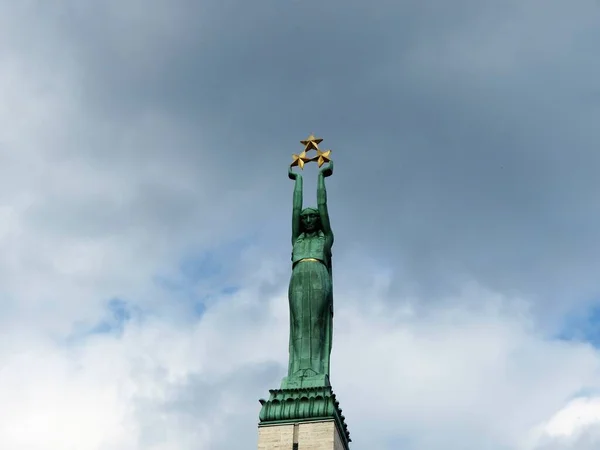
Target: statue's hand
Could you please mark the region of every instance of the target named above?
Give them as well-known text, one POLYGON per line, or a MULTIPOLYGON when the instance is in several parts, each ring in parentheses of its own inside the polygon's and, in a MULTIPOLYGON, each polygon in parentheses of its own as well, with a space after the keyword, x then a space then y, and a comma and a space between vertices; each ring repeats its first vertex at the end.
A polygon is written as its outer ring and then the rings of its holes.
POLYGON ((329 164, 321 169, 320 172, 320 174, 324 177, 328 177, 332 175, 333 173, 333 161, 329 161, 329 164))
POLYGON ((295 180, 300 176, 301 178, 301 175, 293 171, 293 167, 291 166, 290 165, 288 172, 288 177, 293 180, 295 180))

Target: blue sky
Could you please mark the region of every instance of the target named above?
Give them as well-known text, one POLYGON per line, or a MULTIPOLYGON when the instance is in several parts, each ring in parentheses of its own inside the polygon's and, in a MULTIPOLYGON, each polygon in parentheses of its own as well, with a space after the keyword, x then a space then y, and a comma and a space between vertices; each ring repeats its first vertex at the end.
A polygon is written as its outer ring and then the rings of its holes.
MULTIPOLYGON (((285 376, 288 338, 287 285, 290 273, 290 216, 292 187, 286 167, 308 134, 316 133, 331 150, 337 171, 327 182, 334 233, 335 324, 331 376, 356 448, 423 450, 589 450, 600 445, 599 269, 600 265, 600 151, 600 64, 598 60, 600 5, 595 0, 417 1, 312 1, 293 2, 224 0, 0 2, 0 405, 0 448, 15 450, 242 450, 256 448, 259 400, 285 376)), ((315 167, 306 168, 305 204, 315 204, 315 167)))

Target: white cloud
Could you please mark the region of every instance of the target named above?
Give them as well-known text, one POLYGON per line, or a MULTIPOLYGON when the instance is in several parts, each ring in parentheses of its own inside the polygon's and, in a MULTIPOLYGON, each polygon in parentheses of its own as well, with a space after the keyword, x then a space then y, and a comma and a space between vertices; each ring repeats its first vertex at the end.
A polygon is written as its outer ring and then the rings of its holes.
MULTIPOLYGON (((155 319, 131 322, 122 336, 96 335, 67 348, 30 336, 27 342, 28 351, 4 349, 0 386, 0 400, 4 406, 0 442, 4 448, 25 449, 69 448, 86 449, 251 448, 256 438, 257 399, 268 395, 267 388, 276 388, 285 369, 287 346, 287 309, 284 277, 279 277, 280 289, 266 298, 260 294, 264 281, 254 272, 254 281, 236 294, 213 304, 199 322, 185 327, 155 319), (230 435, 228 420, 240 427, 238 435, 230 435), (268 366, 279 369, 263 372, 268 366)), ((526 444, 541 422, 548 420, 547 433, 551 438, 568 420, 569 413, 558 413, 568 399, 582 389, 592 386, 600 364, 598 354, 587 345, 548 341, 534 332, 519 311, 499 308, 466 309, 455 304, 420 317, 399 306, 396 313, 382 306, 388 302, 374 290, 352 290, 339 285, 332 375, 335 389, 343 406, 357 449, 375 441, 378 448, 393 448, 393 439, 407 439, 412 448, 446 449, 449 439, 460 449, 479 448, 482 442, 493 442, 489 448, 527 449, 526 444)), ((511 303, 481 288, 468 287, 457 304, 468 304, 475 297, 485 304, 511 303)))
POLYGON ((600 443, 600 398, 593 395, 585 396, 581 395, 573 399, 548 419, 532 430, 526 440, 528 449, 541 450, 584 450, 596 448, 600 443))
POLYGON ((596 398, 577 398, 571 402, 553 416, 548 422, 545 428, 545 432, 552 437, 559 437, 572 436, 584 428, 597 424, 600 420, 600 399, 596 398))
MULTIPOLYGON (((0 403, 0 448, 11 450, 126 450, 247 449, 255 446, 258 400, 278 385, 286 367, 288 322, 286 292, 289 250, 264 239, 282 221, 280 211, 268 211, 269 199, 285 195, 267 190, 271 183, 243 173, 256 157, 245 134, 239 130, 245 153, 209 148, 204 136, 217 119, 178 117, 150 100, 145 108, 115 111, 109 106, 121 98, 98 99, 85 90, 104 80, 91 80, 90 59, 105 62, 101 55, 83 55, 59 23, 32 13, 30 1, 14 6, 0 3, 0 403), (157 274, 177 278, 180 259, 250 233, 259 236, 246 251, 227 256, 226 268, 237 275, 240 289, 235 295, 213 295, 202 318, 185 317, 185 293, 163 290, 153 281, 157 274), (97 334, 66 340, 78 326, 86 331, 105 317, 107 301, 122 297, 144 312, 127 323, 122 334, 97 334)), ((397 266, 380 268, 377 258, 359 252, 369 241, 358 239, 372 234, 373 216, 340 206, 341 221, 336 263, 336 308, 332 378, 357 448, 396 449, 400 440, 406 449, 455 449, 525 450, 584 449, 598 442, 599 399, 579 393, 598 388, 599 354, 590 345, 550 340, 538 330, 528 299, 491 291, 476 284, 464 284, 458 294, 442 299, 396 297, 392 285, 408 283, 397 266)), ((134 81, 120 86, 136 88, 141 72, 154 70, 157 51, 165 58, 190 36, 176 34, 181 25, 196 19, 166 4, 156 5, 150 18, 140 2, 116 3, 124 9, 98 7, 94 14, 79 14, 80 19, 104 18, 108 45, 89 48, 119 50, 112 60, 137 68, 124 76, 117 65, 111 73, 117 78, 134 74, 134 81)), ((504 28, 480 40, 469 39, 468 29, 448 46, 468 46, 459 59, 453 50, 446 57, 484 71, 518 70, 515 43, 520 47, 531 16, 518 23, 520 34, 506 47, 504 28)), ((444 232, 466 229, 472 238, 486 227, 464 223, 455 207, 427 201, 436 196, 421 188, 425 176, 417 184, 402 186, 403 191, 422 193, 400 201, 394 192, 393 202, 378 211, 384 246, 399 238, 398 223, 388 219, 391 205, 428 203, 402 220, 417 229, 438 225, 438 216, 426 216, 427 209, 453 216, 444 232)), ((431 259, 419 257, 447 242, 428 228, 415 243, 413 267, 431 269, 431 259)), ((510 258, 537 255, 530 247, 513 250, 511 221, 500 214, 509 224, 502 235, 510 258)), ((455 261, 453 252, 466 242, 479 253, 482 240, 456 240, 447 245, 445 259, 455 261)), ((212 284, 182 280, 193 294, 217 291, 212 284)), ((596 278, 583 274, 584 284, 570 271, 564 286, 593 285, 596 278)), ((567 23, 570 37, 581 16, 574 13, 567 23)), ((96 23, 76 24, 92 34, 101 30, 96 23)), ((567 264, 560 258, 542 258, 541 264, 567 264)), ((354 187, 354 200, 373 192, 354 187)), ((441 269, 448 278, 459 279, 458 271, 441 269)), ((504 263, 496 261, 483 269, 495 272, 504 263)), ((535 50, 547 43, 542 39, 528 44, 535 50)), ((571 243, 569 256, 584 250, 571 243)), ((349 150, 347 163, 357 155, 349 150)))

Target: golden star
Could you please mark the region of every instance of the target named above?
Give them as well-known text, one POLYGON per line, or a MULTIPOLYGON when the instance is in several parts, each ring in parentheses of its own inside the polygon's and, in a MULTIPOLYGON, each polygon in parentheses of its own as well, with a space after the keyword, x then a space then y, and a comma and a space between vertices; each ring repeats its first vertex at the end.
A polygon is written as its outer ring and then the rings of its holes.
POLYGON ((318 144, 321 143, 323 139, 317 138, 312 134, 305 140, 299 141, 302 143, 301 144, 305 145, 305 152, 308 151, 312 149, 319 150, 318 148, 318 144))
POLYGON ((318 162, 318 166, 319 168, 324 164, 331 161, 330 157, 331 151, 332 150, 327 150, 323 152, 317 149, 317 155, 316 157, 318 162))
POLYGON ((302 169, 303 169, 305 162, 309 162, 313 159, 309 157, 308 158, 305 151, 304 151, 299 154, 300 155, 294 154, 292 155, 293 161, 291 164, 291 167, 298 166, 302 169))

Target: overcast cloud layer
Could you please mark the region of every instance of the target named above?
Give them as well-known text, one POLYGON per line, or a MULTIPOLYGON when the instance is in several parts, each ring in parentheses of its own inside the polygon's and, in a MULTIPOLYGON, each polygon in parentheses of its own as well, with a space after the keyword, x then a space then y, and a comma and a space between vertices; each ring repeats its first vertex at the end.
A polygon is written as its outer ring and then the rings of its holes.
MULTIPOLYGON (((320 1, 162 0, 0 1, 0 449, 13 450, 255 450, 260 399, 279 384, 286 371, 291 186, 285 168, 307 134, 316 133, 333 152, 337 172, 327 180, 334 233, 335 327, 331 378, 348 423, 355 450, 592 450, 600 446, 600 278, 600 150, 600 3, 594 0, 320 1)), ((305 202, 315 200, 315 167, 306 169, 305 202)))

